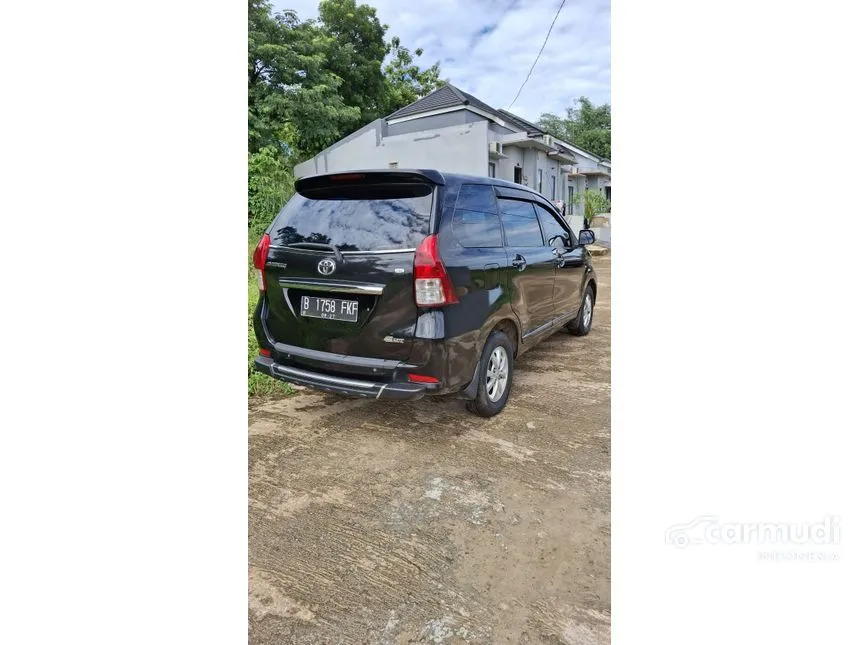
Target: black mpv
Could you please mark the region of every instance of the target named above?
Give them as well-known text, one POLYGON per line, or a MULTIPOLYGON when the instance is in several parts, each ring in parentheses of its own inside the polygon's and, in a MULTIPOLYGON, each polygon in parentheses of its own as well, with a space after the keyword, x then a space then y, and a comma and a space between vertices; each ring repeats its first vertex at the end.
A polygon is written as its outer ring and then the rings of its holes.
POLYGON ((390 170, 318 175, 296 180, 296 192, 267 229, 254 254, 261 295, 253 320, 260 349, 254 368, 277 379, 332 392, 375 399, 415 399, 428 395, 459 393, 471 411, 484 417, 499 413, 506 403, 513 383, 513 359, 562 327, 576 335, 586 335, 591 326, 598 283, 585 245, 595 241, 592 230, 575 235, 550 201, 525 186, 491 178, 449 174, 431 170, 390 170))

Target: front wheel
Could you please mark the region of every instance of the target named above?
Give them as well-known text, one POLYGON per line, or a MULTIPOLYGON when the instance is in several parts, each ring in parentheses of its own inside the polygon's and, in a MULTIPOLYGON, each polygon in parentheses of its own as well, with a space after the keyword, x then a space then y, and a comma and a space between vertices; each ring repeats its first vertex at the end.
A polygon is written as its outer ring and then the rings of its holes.
POLYGON ((476 399, 468 402, 466 406, 469 411, 480 416, 489 417, 496 415, 505 407, 511 390, 513 377, 513 347, 511 341, 505 333, 500 331, 495 331, 490 334, 483 350, 478 367, 480 378, 476 399))
POLYGON ((593 318, 594 302, 594 292, 593 287, 589 284, 584 293, 579 312, 576 318, 565 326, 570 333, 576 336, 584 336, 588 334, 591 328, 593 318))

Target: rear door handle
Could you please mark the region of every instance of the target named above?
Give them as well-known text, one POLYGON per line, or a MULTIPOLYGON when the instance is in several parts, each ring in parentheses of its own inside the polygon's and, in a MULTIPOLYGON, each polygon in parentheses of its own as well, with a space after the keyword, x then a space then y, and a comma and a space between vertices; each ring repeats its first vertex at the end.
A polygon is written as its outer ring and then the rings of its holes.
POLYGON ((517 254, 511 262, 512 266, 516 268, 520 271, 524 270, 527 265, 526 259, 521 255, 517 254))

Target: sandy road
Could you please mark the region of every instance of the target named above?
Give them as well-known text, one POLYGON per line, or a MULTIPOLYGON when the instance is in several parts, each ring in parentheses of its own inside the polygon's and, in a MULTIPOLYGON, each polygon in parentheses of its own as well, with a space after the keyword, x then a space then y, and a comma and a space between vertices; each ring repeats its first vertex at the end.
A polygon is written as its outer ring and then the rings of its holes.
POLYGON ((609 257, 594 258, 599 284, 593 331, 585 339, 558 333, 516 361, 513 393, 503 414, 486 420, 465 412, 462 400, 431 399, 399 404, 343 398, 307 390, 286 399, 252 404, 249 412, 249 638, 251 643, 381 643, 608 643, 610 607, 610 360, 609 257))

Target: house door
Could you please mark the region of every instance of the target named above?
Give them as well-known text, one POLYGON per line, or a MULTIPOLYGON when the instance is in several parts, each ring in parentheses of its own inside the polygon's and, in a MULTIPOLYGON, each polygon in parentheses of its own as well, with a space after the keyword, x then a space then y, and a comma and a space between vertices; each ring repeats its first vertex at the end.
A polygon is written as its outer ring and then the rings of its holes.
POLYGON ((518 166, 514 168, 514 182, 518 184, 522 184, 522 168, 518 166))

